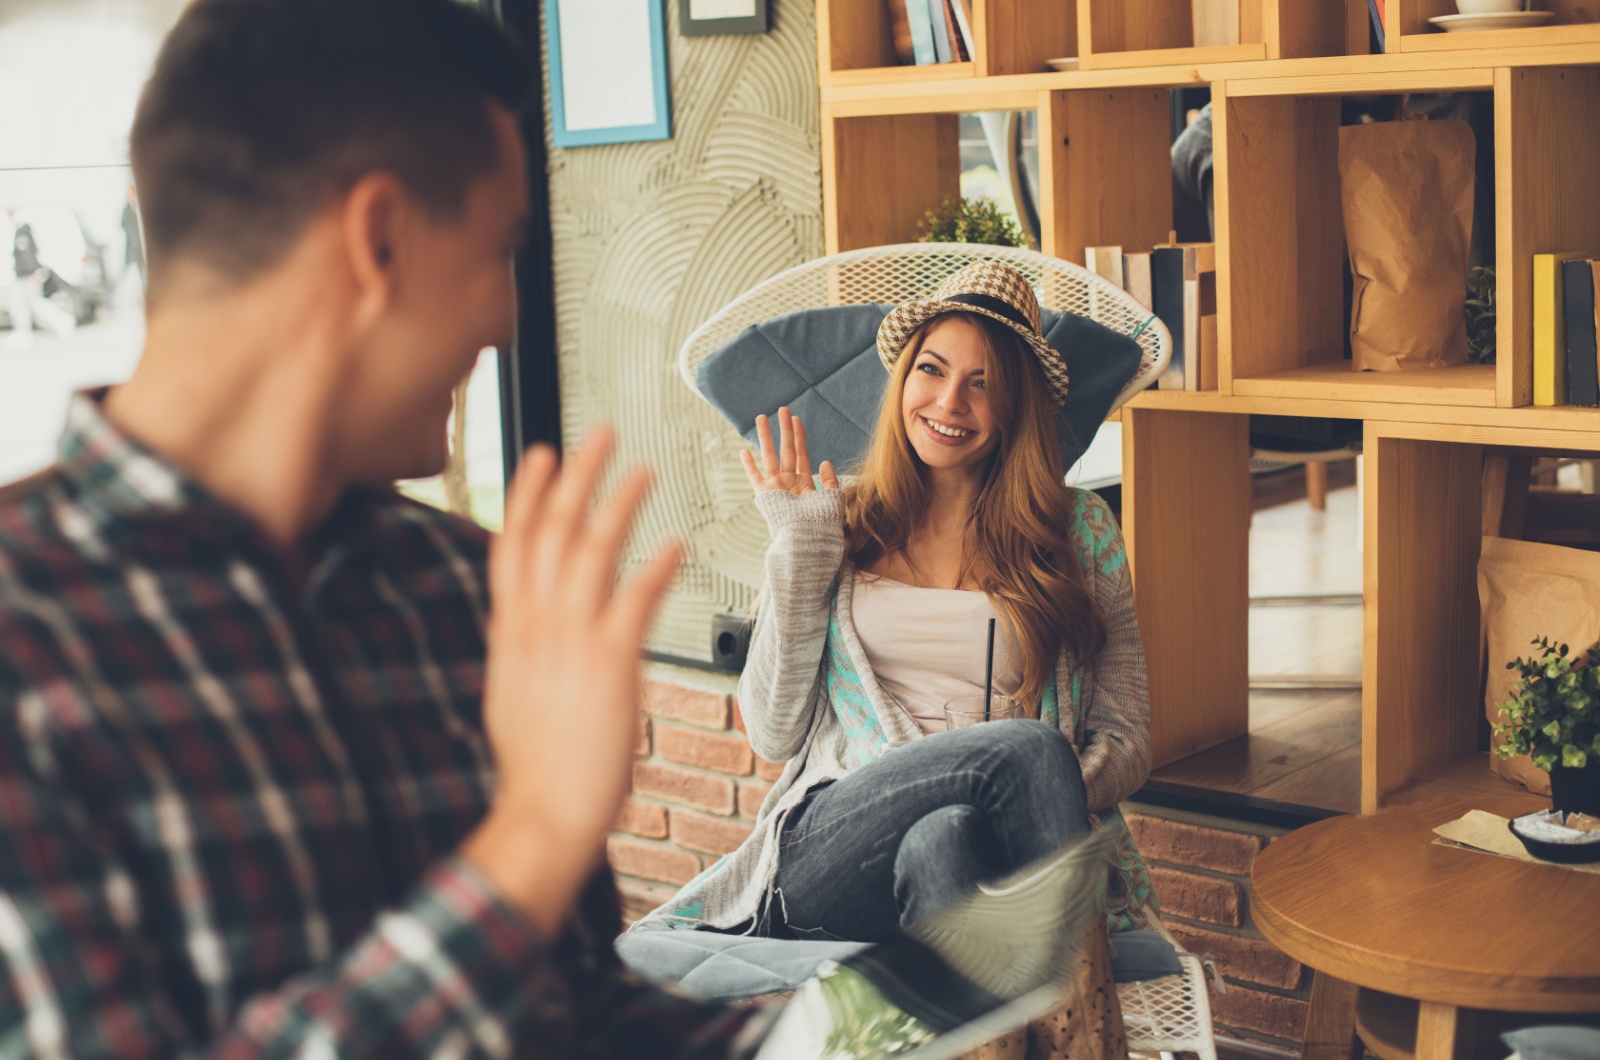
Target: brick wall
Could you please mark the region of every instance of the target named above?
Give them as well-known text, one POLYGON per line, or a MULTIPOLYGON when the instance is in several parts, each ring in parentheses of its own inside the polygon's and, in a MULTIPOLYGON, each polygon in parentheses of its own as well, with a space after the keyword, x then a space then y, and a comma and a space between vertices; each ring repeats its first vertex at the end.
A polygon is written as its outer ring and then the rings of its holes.
POLYGON ((1308 1008, 1312 971, 1265 942, 1251 921, 1248 874, 1255 856, 1282 831, 1203 815, 1130 803, 1123 808, 1132 834, 1152 869, 1153 881, 1168 929, 1192 953, 1211 956, 1229 986, 1226 994, 1212 994, 1213 1017, 1218 1034, 1298 1052, 1308 1008))
MULTIPOLYGON (((682 884, 744 840, 778 768, 751 753, 733 697, 733 678, 658 665, 648 671, 632 793, 609 842, 610 861, 619 878, 626 914, 631 920, 666 900, 682 884)), ((1128 803, 1125 816, 1139 846, 1150 863, 1167 927, 1190 951, 1212 956, 1229 985, 1227 994, 1213 995, 1214 1019, 1222 1035, 1297 1051, 1308 1007, 1311 972, 1265 942, 1251 923, 1248 875, 1253 858, 1281 831, 1178 811, 1128 803)))
POLYGON ((758 759, 750 749, 731 696, 737 681, 730 677, 659 665, 647 670, 643 717, 636 750, 633 791, 609 841, 610 862, 619 879, 626 914, 631 919, 655 907, 721 855, 735 849, 750 832, 754 818, 779 768, 758 759))

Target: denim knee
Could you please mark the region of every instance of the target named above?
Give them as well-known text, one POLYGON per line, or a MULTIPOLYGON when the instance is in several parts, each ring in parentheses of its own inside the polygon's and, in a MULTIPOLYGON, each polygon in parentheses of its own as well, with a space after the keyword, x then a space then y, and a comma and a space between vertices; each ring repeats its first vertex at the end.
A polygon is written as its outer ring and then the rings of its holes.
POLYGON ((1018 720, 983 727, 991 737, 1007 766, 1028 771, 1032 775, 1050 777, 1068 777, 1078 784, 1082 783, 1080 766, 1076 752, 1069 738, 1053 725, 1038 720, 1018 720))

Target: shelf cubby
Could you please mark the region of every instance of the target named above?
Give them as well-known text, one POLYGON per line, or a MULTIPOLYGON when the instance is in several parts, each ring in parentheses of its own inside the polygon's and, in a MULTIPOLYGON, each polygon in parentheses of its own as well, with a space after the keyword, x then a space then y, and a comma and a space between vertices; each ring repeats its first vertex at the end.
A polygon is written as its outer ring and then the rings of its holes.
POLYGON ((1477 740, 1484 711, 1476 571, 1484 528, 1484 456, 1506 450, 1545 456, 1600 456, 1600 423, 1586 431, 1367 421, 1365 433, 1364 530, 1366 618, 1363 658, 1363 812, 1372 812, 1392 803, 1457 788, 1515 794, 1519 788, 1491 776, 1477 740))
POLYGON ((1565 45, 1600 45, 1600 3, 1595 0, 1540 0, 1539 9, 1554 12, 1555 18, 1546 26, 1498 30, 1476 30, 1468 32, 1443 32, 1428 22, 1431 17, 1457 14, 1456 0, 1390 0, 1386 21, 1388 36, 1399 44, 1397 49, 1392 43, 1389 50, 1404 52, 1453 52, 1522 47, 1557 47, 1565 45))
POLYGON ((826 249, 829 254, 865 247, 914 241, 925 214, 961 192, 957 114, 953 113, 920 113, 837 117, 824 107, 822 144, 826 249))
POLYGON ((1274 398, 1315 398, 1481 407, 1515 403, 1501 400, 1499 388, 1519 367, 1516 349, 1507 354, 1504 280, 1500 302, 1501 365, 1357 373, 1345 357, 1346 327, 1343 273, 1346 253, 1339 167, 1341 99, 1344 94, 1397 92, 1490 91, 1497 86, 1493 70, 1467 70, 1401 75, 1322 76, 1317 78, 1226 82, 1214 94, 1216 224, 1218 229, 1219 371, 1223 393, 1274 398))
POLYGON ((1081 67, 1086 70, 1185 64, 1201 64, 1346 54, 1350 50, 1366 53, 1366 31, 1353 4, 1302 0, 1238 0, 1238 43, 1197 45, 1192 0, 1078 0, 1078 38, 1081 67))
POLYGON ((1170 153, 1171 92, 1160 88, 1127 88, 1106 90, 1078 90, 1041 93, 1038 101, 1041 205, 1041 248, 1044 253, 1082 265, 1085 246, 1120 245, 1131 251, 1143 251, 1166 241, 1174 220, 1170 153))
POLYGON ((819 73, 823 85, 872 85, 1043 72, 1049 59, 1077 56, 1077 15, 1074 0, 1055 0, 1044 4, 1023 0, 972 0, 974 52, 971 62, 900 66, 895 52, 886 0, 820 0, 817 9, 819 73))

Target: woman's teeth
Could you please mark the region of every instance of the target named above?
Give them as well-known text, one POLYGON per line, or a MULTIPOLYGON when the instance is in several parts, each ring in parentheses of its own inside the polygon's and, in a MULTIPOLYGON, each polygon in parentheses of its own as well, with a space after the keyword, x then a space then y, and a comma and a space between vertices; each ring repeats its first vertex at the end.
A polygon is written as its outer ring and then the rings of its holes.
POLYGON ((963 438, 968 436, 975 432, 947 426, 924 417, 924 422, 936 432, 942 435, 953 438, 963 438))

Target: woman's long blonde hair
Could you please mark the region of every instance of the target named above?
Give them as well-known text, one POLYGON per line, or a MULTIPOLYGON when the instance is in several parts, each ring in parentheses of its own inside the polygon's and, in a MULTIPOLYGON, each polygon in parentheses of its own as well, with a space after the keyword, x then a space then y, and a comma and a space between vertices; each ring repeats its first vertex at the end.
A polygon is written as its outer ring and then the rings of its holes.
POLYGON ((985 391, 1000 437, 968 522, 960 583, 973 583, 989 595, 1021 654, 1022 678, 1018 695, 1034 714, 1053 678, 1059 653, 1069 645, 1087 665, 1105 644, 1105 622, 1088 587, 1070 538, 1072 516, 1045 378, 1035 356, 1011 329, 980 314, 956 313, 937 316, 917 330, 894 365, 869 447, 846 494, 846 556, 859 569, 905 548, 915 524, 925 512, 931 496, 926 469, 910 445, 902 412, 903 389, 922 344, 933 324, 957 316, 977 326, 985 349, 985 391))

